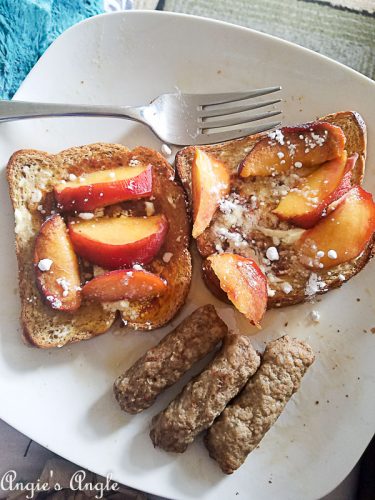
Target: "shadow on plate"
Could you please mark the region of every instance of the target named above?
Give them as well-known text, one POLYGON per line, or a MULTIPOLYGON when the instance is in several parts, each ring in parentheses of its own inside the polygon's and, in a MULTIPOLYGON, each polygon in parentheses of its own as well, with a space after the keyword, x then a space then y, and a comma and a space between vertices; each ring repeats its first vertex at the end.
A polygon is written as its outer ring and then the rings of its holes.
POLYGON ((121 411, 115 398, 113 392, 112 387, 109 387, 107 391, 98 398, 88 409, 84 419, 79 423, 80 432, 90 438, 95 438, 107 436, 114 433, 131 422, 133 416, 125 413, 121 411))
POLYGON ((130 472, 134 472, 136 474, 143 470, 152 470, 166 466, 173 462, 174 458, 173 454, 169 453, 165 453, 157 449, 154 449, 152 442, 149 436, 149 428, 150 419, 148 419, 139 433, 135 435, 124 451, 122 463, 124 461, 126 470, 130 472))
POLYGON ((77 357, 78 353, 68 347, 65 348, 63 353, 61 350, 48 350, 35 348, 24 343, 22 339, 21 328, 17 322, 13 321, 8 325, 7 331, 1 331, 1 350, 4 363, 11 367, 11 369, 20 372, 24 372, 33 371, 42 368, 47 368, 63 364, 70 363, 77 357))
POLYGON ((203 432, 188 449, 184 454, 174 454, 175 461, 170 471, 170 479, 171 483, 176 485, 175 487, 180 489, 182 484, 184 488, 183 493, 191 497, 199 497, 204 496, 204 492, 210 489, 226 478, 225 474, 221 472, 220 468, 214 460, 210 458, 208 452, 203 443, 203 432))
POLYGON ((220 480, 224 479, 224 475, 220 471, 218 467, 210 458, 207 451, 204 447, 201 439, 196 443, 190 446, 186 452, 182 454, 173 453, 154 448, 149 435, 149 424, 142 429, 144 430, 134 437, 129 446, 124 452, 124 467, 128 471, 136 474, 142 471, 148 471, 169 467, 168 476, 170 482, 176 484, 176 489, 181 491, 184 495, 192 498, 204 496, 204 492, 217 485, 220 480))

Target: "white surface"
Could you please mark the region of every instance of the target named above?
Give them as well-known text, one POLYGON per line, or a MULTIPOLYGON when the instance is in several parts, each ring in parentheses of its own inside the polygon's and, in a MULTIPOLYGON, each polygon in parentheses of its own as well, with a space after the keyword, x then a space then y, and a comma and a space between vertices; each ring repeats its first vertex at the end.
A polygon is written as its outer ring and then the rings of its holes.
MULTIPOLYGON (((2 270, 0 341, 0 389, 2 396, 0 417, 16 428, 63 457, 103 475, 111 470, 116 480, 139 489, 178 499, 197 497, 203 498, 310 499, 321 497, 343 480, 359 458, 373 433, 375 420, 374 371, 375 338, 368 330, 375 326, 373 291, 374 263, 341 290, 330 292, 319 302, 267 313, 263 330, 254 334, 254 344, 260 348, 265 341, 286 333, 308 340, 318 357, 303 381, 302 387, 258 448, 249 457, 244 466, 231 476, 224 477, 199 440, 179 457, 153 449, 148 433, 149 420, 177 393, 181 385, 165 393, 155 406, 138 416, 124 415, 111 396, 114 377, 132 364, 146 349, 157 342, 166 331, 124 334, 123 330, 59 350, 41 351, 25 347, 21 342, 18 323, 17 270, 13 247, 13 216, 7 193, 5 173, 2 169, 0 189, 3 206, 0 215, 2 270), (319 325, 308 320, 310 310, 318 310, 322 317, 319 325)), ((330 112, 352 108, 362 113, 369 126, 369 165, 375 161, 375 116, 374 83, 358 74, 309 51, 256 32, 222 23, 168 13, 127 12, 93 18, 67 31, 47 51, 23 84, 16 98, 50 101, 141 104, 162 92, 179 88, 183 91, 206 92, 243 89, 280 84, 284 87, 284 123, 302 122, 330 112)), ((121 142, 131 147, 140 144, 160 148, 160 142, 140 125, 112 119, 80 119, 39 120, 1 125, 0 162, 3 169, 14 149, 33 147, 53 152, 69 146, 99 141, 121 142)), ((194 286, 182 314, 172 322, 168 330, 199 305, 208 302, 215 303, 224 319, 234 328, 244 332, 254 333, 245 320, 230 307, 217 302, 202 285, 196 265, 194 286)), ((369 167, 365 186, 375 192, 375 177, 369 167)))

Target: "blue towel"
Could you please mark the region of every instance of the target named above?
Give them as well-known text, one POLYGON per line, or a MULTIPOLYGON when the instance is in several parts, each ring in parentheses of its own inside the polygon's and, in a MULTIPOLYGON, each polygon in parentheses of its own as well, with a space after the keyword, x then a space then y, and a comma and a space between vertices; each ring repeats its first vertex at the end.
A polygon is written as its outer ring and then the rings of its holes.
POLYGON ((28 73, 45 50, 58 35, 74 24, 86 18, 103 12, 103 0, 0 0, 0 99, 10 99, 14 94, 28 73))

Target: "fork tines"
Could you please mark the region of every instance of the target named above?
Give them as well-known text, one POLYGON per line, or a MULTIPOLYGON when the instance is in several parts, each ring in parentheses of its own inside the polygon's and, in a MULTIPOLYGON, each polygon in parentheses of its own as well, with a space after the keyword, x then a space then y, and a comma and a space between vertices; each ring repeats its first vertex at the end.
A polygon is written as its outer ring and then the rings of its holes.
POLYGON ((271 122, 255 125, 257 126, 247 126, 252 122, 264 120, 281 114, 281 110, 275 109, 275 105, 282 101, 280 99, 253 101, 254 98, 266 95, 281 90, 280 86, 254 90, 246 92, 233 92, 214 94, 203 94, 196 96, 199 103, 198 114, 198 121, 199 131, 210 143, 215 142, 219 142, 257 133, 279 126, 282 122, 271 122), (272 110, 262 113, 250 113, 248 112, 268 106, 273 106, 272 110))

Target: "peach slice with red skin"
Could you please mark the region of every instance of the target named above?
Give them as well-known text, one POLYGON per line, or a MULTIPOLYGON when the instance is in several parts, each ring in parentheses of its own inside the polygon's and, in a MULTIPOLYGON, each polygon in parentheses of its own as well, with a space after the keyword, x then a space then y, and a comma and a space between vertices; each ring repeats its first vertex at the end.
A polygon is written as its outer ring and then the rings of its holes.
POLYGON ((340 127, 324 122, 315 122, 293 127, 286 127, 270 132, 268 136, 258 141, 240 164, 239 173, 240 177, 257 176, 269 176, 283 173, 293 168, 309 167, 324 163, 340 155, 345 148, 345 135, 340 127))
POLYGON ((194 159, 192 165, 192 183, 193 205, 193 211, 194 221, 192 233, 194 238, 200 236, 209 225, 221 199, 230 191, 230 175, 225 165, 198 148, 196 148, 194 159))
POLYGON ((128 200, 137 199, 150 196, 152 189, 152 165, 146 166, 120 167, 109 170, 100 170, 90 173, 82 175, 76 180, 58 184, 54 186, 54 193, 58 208, 63 211, 72 211, 85 212, 94 210, 95 208, 102 207, 128 200))
POLYGON ((61 216, 56 214, 43 223, 36 238, 34 253, 34 265, 37 284, 40 291, 49 306, 54 309, 64 311, 74 311, 78 309, 81 303, 80 286, 80 277, 78 264, 78 260, 68 235, 65 223, 61 216), (46 264, 45 268, 42 264, 46 264))
POLYGON ((115 270, 96 277, 89 281, 82 289, 82 294, 84 298, 95 301, 104 302, 108 302, 122 300, 126 299, 131 300, 141 300, 148 299, 162 295, 167 289, 167 284, 161 277, 144 270, 126 269, 128 270, 115 270))
POLYGON ((353 172, 356 162, 358 158, 358 154, 354 153, 353 155, 348 158, 346 166, 344 175, 340 184, 336 191, 332 195, 332 199, 331 203, 339 199, 343 196, 353 187, 352 182, 353 172))
POLYGON ((267 281, 265 276, 257 265, 252 259, 246 258, 236 254, 226 253, 210 255, 207 259, 210 263, 213 271, 220 281, 220 286, 237 309, 242 313, 256 326, 260 328, 260 322, 265 312, 267 304, 267 281))
POLYGON ((130 267, 137 263, 144 264, 151 262, 160 249, 165 239, 168 229, 168 221, 164 215, 156 215, 149 217, 132 217, 128 216, 114 217, 100 217, 87 221, 83 221, 79 219, 71 220, 69 224, 69 234, 76 253, 90 262, 106 269, 117 269, 123 267, 130 267))
POLYGON ((321 217, 323 212, 327 206, 345 194, 351 188, 351 174, 358 156, 357 153, 348 159, 345 150, 340 156, 323 164, 311 174, 301 179, 300 184, 292 190, 282 199, 277 207, 273 212, 282 220, 287 220, 298 226, 306 229, 314 226, 321 217))
POLYGON ((375 204, 370 193, 366 192, 363 188, 356 186, 349 191, 339 202, 334 210, 321 220, 312 228, 304 232, 296 244, 298 249, 301 262, 306 267, 322 268, 326 270, 353 259, 360 255, 370 240, 375 230, 375 204), (320 258, 318 252, 322 253, 320 258))

